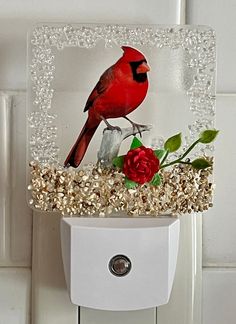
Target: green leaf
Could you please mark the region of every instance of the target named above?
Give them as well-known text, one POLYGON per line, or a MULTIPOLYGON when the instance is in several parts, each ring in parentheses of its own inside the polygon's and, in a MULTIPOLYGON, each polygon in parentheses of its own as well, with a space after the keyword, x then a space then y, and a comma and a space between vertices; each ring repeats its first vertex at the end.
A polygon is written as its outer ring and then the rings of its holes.
POLYGON ((207 130, 203 131, 200 135, 199 142, 202 143, 207 144, 213 142, 216 137, 219 132, 219 130, 207 130))
POLYGON ((124 161, 124 157, 126 156, 122 155, 124 156, 119 156, 114 158, 112 161, 113 165, 117 167, 122 169, 123 167, 124 161))
POLYGON ((160 160, 164 155, 166 151, 163 149, 157 149, 159 150, 154 150, 154 153, 156 157, 160 160))
POLYGON ((204 169, 205 169, 211 166, 211 163, 205 159, 203 158, 198 158, 191 162, 192 167, 194 167, 194 168, 199 170, 204 169))
POLYGON ((143 146, 143 145, 140 140, 136 137, 134 137, 132 142, 131 145, 130 149, 133 149, 143 146))
POLYGON ((150 182, 150 184, 154 185, 155 186, 159 186, 161 183, 161 176, 157 173, 156 173, 150 182))
POLYGON ((125 178, 125 184, 126 188, 130 189, 134 188, 137 184, 137 183, 131 180, 126 177, 125 178))
POLYGON ((178 134, 173 136, 168 139, 167 140, 164 145, 165 150, 167 150, 171 153, 177 151, 180 147, 182 142, 181 137, 181 133, 178 134))

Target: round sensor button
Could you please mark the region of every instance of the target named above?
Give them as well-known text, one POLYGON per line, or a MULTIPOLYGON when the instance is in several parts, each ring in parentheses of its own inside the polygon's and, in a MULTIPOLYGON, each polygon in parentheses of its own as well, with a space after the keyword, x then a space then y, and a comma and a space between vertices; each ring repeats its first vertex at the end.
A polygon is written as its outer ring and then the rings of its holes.
POLYGON ((109 263, 109 269, 112 274, 116 276, 124 276, 128 274, 130 272, 131 268, 131 262, 129 258, 127 256, 123 255, 117 255, 113 257, 112 258, 109 263))

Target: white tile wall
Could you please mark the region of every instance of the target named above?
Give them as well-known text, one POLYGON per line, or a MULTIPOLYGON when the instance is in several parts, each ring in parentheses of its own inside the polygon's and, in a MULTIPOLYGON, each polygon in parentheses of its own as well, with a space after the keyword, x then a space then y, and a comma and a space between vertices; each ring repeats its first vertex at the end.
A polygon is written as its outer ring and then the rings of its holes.
MULTIPOLYGON (((187 0, 186 23, 211 25, 217 31, 218 57, 218 91, 226 93, 231 92, 235 94, 231 96, 220 95, 217 99, 217 126, 221 131, 216 147, 216 159, 215 178, 217 182, 215 207, 203 217, 203 238, 204 266, 215 266, 216 269, 205 268, 203 274, 203 324, 236 324, 235 308, 236 304, 236 265, 235 212, 234 203, 236 176, 234 168, 236 160, 234 149, 234 124, 236 119, 236 65, 235 61, 236 45, 236 22, 235 18, 236 0, 187 0), (218 266, 231 268, 217 268, 218 266)), ((161 23, 172 24, 182 22, 185 0, 150 0, 143 2, 136 0, 125 1, 103 0, 99 1, 83 0, 52 1, 12 0, 0 0, 0 90, 17 90, 26 88, 26 32, 35 22, 42 21, 109 22, 126 23, 161 23)), ((0 218, 0 266, 4 266, 0 271, 0 324, 37 324, 29 321, 30 311, 31 215, 25 202, 23 187, 25 186, 25 124, 25 98, 21 95, 14 96, 12 110, 13 124, 12 170, 11 177, 12 207, 6 219, 0 218)), ((58 263, 54 264, 50 256, 59 251, 58 240, 53 234, 57 222, 53 219, 48 229, 37 233, 37 248, 42 249, 40 258, 33 261, 41 264, 41 272, 34 280, 35 298, 39 300, 38 307, 33 310, 43 324, 60 323, 76 323, 77 313, 68 302, 62 273, 57 270, 58 263), (62 309, 55 304, 55 308, 48 307, 49 303, 56 296, 56 300, 61 300, 62 309), (49 288, 51 284, 54 288, 52 292, 49 288), (47 275, 42 269, 48 270, 47 275)), ((39 229, 43 223, 43 215, 37 219, 39 229)), ((89 312, 86 318, 89 324, 89 312)))
POLYGON ((15 95, 7 93, 0 93, 0 188, 0 324, 30 324, 31 304, 31 269, 22 267, 31 267, 31 218, 32 212, 27 205, 26 200, 26 168, 26 135, 25 118, 26 112, 25 95, 15 95))
POLYGON ((30 324, 30 305, 31 289, 30 291, 31 283, 31 270, 27 269, 0 268, 0 324, 30 324))
POLYGON ((201 235, 202 219, 201 214, 194 214, 192 215, 182 215, 180 219, 180 237, 179 248, 176 272, 170 299, 168 304, 157 308, 157 324, 201 324, 201 301, 202 289, 201 285, 202 275, 201 271, 202 263, 202 251, 200 247, 202 239, 201 235))
POLYGON ((101 0, 97 1, 91 0, 73 0, 61 1, 53 0, 49 1, 45 0, 38 1, 26 0, 23 1, 19 0, 0 0, 0 58, 0 89, 26 89, 26 35, 28 30, 37 22, 46 22, 50 21, 57 22, 77 22, 86 23, 90 22, 115 23, 148 24, 152 23, 159 24, 177 24, 181 22, 182 12, 181 0, 149 0, 143 3, 138 0, 122 0, 118 1, 114 0, 101 0))
POLYGON ((0 141, 1 145, 0 156, 0 163, 1 167, 0 172, 0 262, 2 263, 9 259, 9 245, 10 239, 9 235, 10 215, 10 168, 9 164, 10 158, 10 135, 11 113, 11 98, 3 93, 0 96, 0 141))
POLYGON ((156 324, 156 311, 152 309, 149 309, 140 311, 118 312, 102 311, 85 308, 82 308, 80 314, 80 319, 81 323, 92 324, 106 324, 110 323, 121 324, 141 324, 145 323, 152 324, 156 324), (115 317, 115 322, 114 320, 115 317))
POLYGON ((236 92, 236 82, 235 78, 236 70, 236 63, 235 58, 236 48, 236 44, 235 40, 236 36, 236 25, 235 21, 236 5, 236 1, 234 0, 194 0, 189 0, 187 3, 187 24, 195 24, 210 25, 215 29, 217 38, 218 73, 217 82, 217 88, 219 92, 236 92))
POLYGON ((32 303, 32 324, 63 324, 67 323, 72 324, 78 324, 78 308, 70 302, 68 293, 67 292, 62 263, 60 237, 60 214, 56 213, 52 213, 49 215, 46 213, 36 213, 35 211, 33 222, 34 222, 33 243, 33 263, 32 268, 33 272, 32 293, 33 298, 32 303))
POLYGON ((153 0, 148 0, 144 5, 138 0, 128 0, 130 1, 120 0, 117 4, 117 0, 101 0, 98 2, 91 0, 71 0, 63 1, 51 0, 50 2, 46 0, 37 1, 27 0, 22 1, 18 0, 1 0, 0 7, 1 16, 8 18, 16 18, 24 20, 29 19, 36 21, 38 19, 48 19, 57 21, 61 20, 70 22, 75 21, 79 22, 80 18, 84 22, 94 21, 113 22, 114 20, 118 23, 125 22, 143 23, 161 23, 172 24, 179 19, 179 11, 181 4, 181 0, 161 0, 157 1, 153 0))
POLYGON ((232 265, 236 266, 236 241, 235 230, 236 226, 235 207, 236 181, 236 173, 234 167, 236 164, 235 140, 236 104, 236 95, 217 95, 216 125, 217 129, 220 129, 220 133, 215 145, 216 151, 215 160, 215 179, 216 187, 215 192, 214 207, 204 215, 203 222, 203 260, 204 266, 213 265, 227 266, 232 265))
POLYGON ((203 272, 203 320, 202 324, 236 324, 236 314, 235 310, 236 304, 236 269, 218 269, 205 269, 203 272))
POLYGON ((11 135, 12 133, 11 154, 11 229, 10 227, 11 235, 11 261, 13 265, 16 264, 26 266, 31 266, 31 262, 32 220, 32 211, 27 202, 27 192, 22 189, 27 187, 27 178, 26 145, 26 97, 25 93, 12 94, 12 128, 11 135))
POLYGON ((226 93, 217 97, 216 122, 216 126, 221 132, 216 144, 215 173, 214 171, 216 186, 214 207, 203 216, 203 264, 205 267, 209 266, 215 268, 204 268, 203 277, 203 319, 202 324, 209 324, 236 323, 235 306, 236 308, 235 290, 236 251, 235 220, 235 212, 236 174, 234 166, 236 159, 234 138, 236 114, 236 66, 235 59, 236 47, 235 43, 236 33, 236 22, 235 18, 236 6, 235 0, 230 0, 226 1, 220 0, 216 1, 212 0, 187 0, 186 22, 190 24, 203 24, 212 26, 216 30, 217 44, 217 63, 218 67, 217 88, 218 93, 226 93), (227 93, 232 93, 232 95, 226 95, 227 93))
POLYGON ((0 96, 1 130, 1 136, 0 140, 1 150, 0 188, 1 196, 0 202, 1 207, 0 218, 1 229, 0 244, 0 266, 31 266, 31 240, 32 212, 27 204, 25 187, 26 185, 26 109, 25 94, 7 94, 2 93, 0 96), (4 110, 7 115, 6 120, 4 117, 4 110))

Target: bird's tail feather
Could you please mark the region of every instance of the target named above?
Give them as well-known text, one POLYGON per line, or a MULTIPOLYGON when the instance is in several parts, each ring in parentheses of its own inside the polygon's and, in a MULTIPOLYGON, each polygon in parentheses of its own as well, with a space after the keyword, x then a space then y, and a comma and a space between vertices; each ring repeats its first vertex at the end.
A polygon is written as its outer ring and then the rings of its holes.
POLYGON ((89 144, 95 132, 99 125, 99 123, 93 127, 91 128, 87 126, 88 124, 88 118, 76 142, 72 148, 64 163, 64 166, 67 167, 71 166, 75 168, 77 168, 80 164, 85 154, 89 144))

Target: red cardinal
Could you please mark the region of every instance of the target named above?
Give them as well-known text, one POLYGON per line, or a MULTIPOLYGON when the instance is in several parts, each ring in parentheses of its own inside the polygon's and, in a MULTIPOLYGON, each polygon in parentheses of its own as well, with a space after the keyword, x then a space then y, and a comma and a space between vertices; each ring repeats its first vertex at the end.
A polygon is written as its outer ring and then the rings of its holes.
POLYGON ((133 127, 138 127, 138 125, 129 120, 126 116, 138 107, 142 102, 147 94, 148 84, 147 73, 150 69, 144 56, 144 55, 137 50, 127 46, 121 46, 124 52, 122 57, 113 65, 104 72, 87 100, 84 111, 88 111, 88 118, 76 142, 72 148, 64 164, 67 167, 71 166, 76 168, 80 165, 88 146, 97 128, 102 120, 106 123, 108 129, 118 128, 109 124, 107 119, 112 118, 124 117, 132 123, 133 127))

